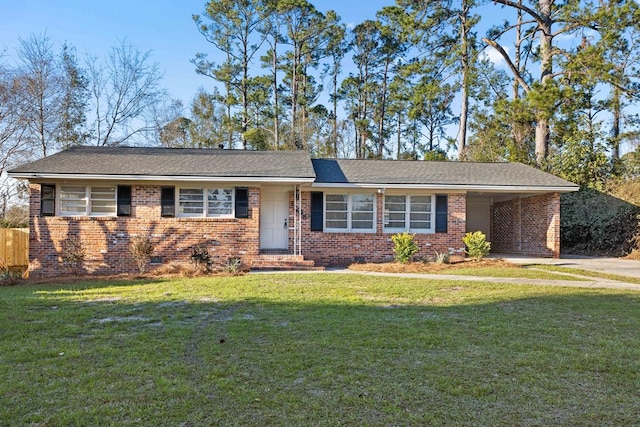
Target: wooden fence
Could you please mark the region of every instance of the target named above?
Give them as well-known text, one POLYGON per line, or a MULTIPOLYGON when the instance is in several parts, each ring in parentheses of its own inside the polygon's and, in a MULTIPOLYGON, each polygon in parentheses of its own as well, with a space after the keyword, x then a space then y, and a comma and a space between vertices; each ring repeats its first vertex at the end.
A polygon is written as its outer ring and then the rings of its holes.
POLYGON ((7 269, 14 271, 21 271, 26 274, 28 267, 29 232, 29 228, 12 229, 0 228, 0 271, 7 269))

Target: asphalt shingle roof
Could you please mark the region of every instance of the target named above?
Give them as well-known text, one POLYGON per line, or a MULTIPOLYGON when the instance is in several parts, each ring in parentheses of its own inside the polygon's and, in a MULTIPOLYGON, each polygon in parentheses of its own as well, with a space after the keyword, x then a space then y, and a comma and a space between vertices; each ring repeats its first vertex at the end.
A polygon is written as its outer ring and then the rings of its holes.
POLYGON ((548 188, 564 188, 568 191, 578 189, 576 185, 547 173, 519 163, 488 163, 413 161, 354 159, 311 159, 307 151, 260 151, 205 149, 176 149, 141 147, 90 147, 82 146, 69 149, 13 169, 9 173, 21 175, 84 175, 158 177, 171 177, 268 178, 275 181, 279 178, 288 179, 314 179, 317 184, 365 184, 459 186, 503 186, 548 188))
POLYGON ((409 161, 383 160, 327 159, 312 159, 313 165, 317 176, 316 183, 384 184, 461 185, 492 186, 524 186, 547 187, 564 187, 577 188, 575 184, 521 163, 485 163, 463 162, 409 161))
POLYGON ((245 177, 292 178, 315 178, 315 173, 308 153, 303 151, 261 151, 202 149, 178 149, 135 147, 90 147, 82 146, 69 149, 13 169, 10 173, 68 174, 160 176, 245 177))

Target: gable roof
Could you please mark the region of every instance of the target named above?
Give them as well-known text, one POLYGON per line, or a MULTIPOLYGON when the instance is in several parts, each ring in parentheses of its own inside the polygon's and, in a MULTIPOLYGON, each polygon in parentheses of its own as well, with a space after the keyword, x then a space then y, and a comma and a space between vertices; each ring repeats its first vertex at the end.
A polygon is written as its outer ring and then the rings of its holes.
POLYGON ((277 181, 281 182, 294 181, 311 182, 316 176, 308 153, 303 151, 259 151, 207 149, 130 147, 94 147, 81 146, 71 148, 47 157, 10 170, 11 175, 18 178, 62 178, 131 179, 219 180, 240 181, 277 181))
POLYGON ((314 186, 327 187, 353 186, 360 187, 379 187, 452 188, 462 188, 477 191, 493 189, 520 190, 575 191, 579 186, 550 174, 520 163, 490 163, 418 161, 350 159, 311 159, 317 176, 314 186))

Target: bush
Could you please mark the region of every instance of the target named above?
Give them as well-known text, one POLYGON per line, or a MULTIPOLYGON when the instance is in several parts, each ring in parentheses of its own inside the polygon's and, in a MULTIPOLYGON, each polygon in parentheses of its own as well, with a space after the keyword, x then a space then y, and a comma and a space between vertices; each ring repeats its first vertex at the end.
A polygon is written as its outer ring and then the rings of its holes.
POLYGON ((409 262, 412 258, 419 250, 418 246, 414 240, 415 234, 410 234, 407 232, 394 234, 391 238, 394 244, 394 248, 393 250, 395 259, 397 263, 405 264, 409 262))
POLYGON ((479 260, 483 258, 489 254, 491 246, 491 243, 486 241, 486 235, 480 231, 466 233, 463 238, 463 242, 466 247, 465 253, 474 259, 479 260))
POLYGON ((235 275, 239 274, 240 270, 241 263, 241 259, 236 257, 231 257, 233 258, 229 258, 227 263, 224 268, 224 271, 232 274, 235 275))
POLYGON ((129 250, 132 255, 141 274, 145 272, 148 265, 149 265, 150 259, 154 251, 153 245, 149 237, 145 236, 136 236, 131 239, 129 245, 129 250))
POLYGON ((61 247, 61 257, 63 265, 67 267, 72 273, 77 276, 80 274, 86 255, 86 251, 80 239, 76 238, 71 238, 62 242, 61 247))
POLYGON ((435 255, 435 263, 438 264, 449 264, 450 262, 450 254, 447 252, 437 252, 436 250, 435 255))
POLYGON ((564 252, 578 254, 620 256, 627 254, 633 249, 633 236, 639 231, 638 216, 640 212, 640 195, 640 181, 611 181, 609 189, 612 195, 592 190, 583 190, 573 193, 561 194, 561 246, 564 252))
POLYGON ((213 265, 213 261, 211 256, 206 245, 204 244, 200 244, 192 247, 192 253, 190 257, 191 262, 194 264, 195 269, 206 272, 210 272, 213 265))

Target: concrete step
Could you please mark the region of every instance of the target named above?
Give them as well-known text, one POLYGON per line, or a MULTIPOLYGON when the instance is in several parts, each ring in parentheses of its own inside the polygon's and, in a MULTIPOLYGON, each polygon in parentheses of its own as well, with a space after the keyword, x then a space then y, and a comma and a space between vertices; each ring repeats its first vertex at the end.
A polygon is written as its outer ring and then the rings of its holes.
POLYGON ((270 260, 259 259, 251 261, 252 266, 307 266, 311 267, 315 266, 314 261, 310 260, 270 260))
POLYGON ((251 271, 304 271, 308 270, 313 271, 319 271, 324 270, 324 267, 316 267, 314 260, 305 260, 302 255, 274 254, 263 254, 251 262, 251 271))

